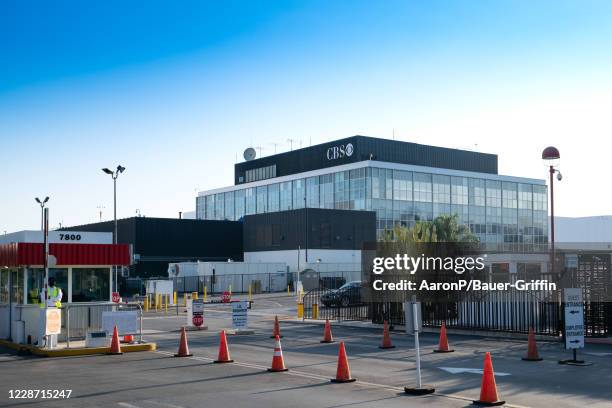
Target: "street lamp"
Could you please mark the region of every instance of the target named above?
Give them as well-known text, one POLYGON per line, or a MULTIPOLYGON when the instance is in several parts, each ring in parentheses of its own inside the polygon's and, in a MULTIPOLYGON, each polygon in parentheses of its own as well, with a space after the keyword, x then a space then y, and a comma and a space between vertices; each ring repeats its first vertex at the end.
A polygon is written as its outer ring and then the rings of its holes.
POLYGON ((44 230, 44 208, 46 203, 48 202, 49 198, 47 195, 44 199, 45 200, 40 200, 37 196, 35 199, 36 202, 40 205, 41 209, 41 230, 44 230))
POLYGON ((560 162, 560 155, 558 149, 552 146, 549 146, 542 151, 542 159, 544 160, 545 164, 549 166, 550 186, 550 197, 551 219, 551 272, 554 272, 555 252, 555 231, 554 208, 554 174, 557 173, 557 180, 561 182, 562 178, 561 172, 555 167, 558 167, 560 162))
MULTIPOLYGON (((111 171, 111 170, 107 168, 103 168, 102 171, 107 174, 111 176, 113 180, 114 192, 114 224, 113 243, 117 245, 117 215, 116 211, 117 207, 116 202, 116 181, 120 173, 122 173, 127 169, 119 164, 115 171, 111 171)), ((113 266, 114 270, 115 292, 118 292, 117 269, 116 265, 113 266)))

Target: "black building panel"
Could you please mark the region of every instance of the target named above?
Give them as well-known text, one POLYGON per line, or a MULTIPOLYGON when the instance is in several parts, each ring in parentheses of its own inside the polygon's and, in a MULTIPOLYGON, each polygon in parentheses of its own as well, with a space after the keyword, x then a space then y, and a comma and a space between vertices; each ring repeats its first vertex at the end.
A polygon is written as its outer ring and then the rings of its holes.
POLYGON ((276 165, 276 177, 283 176, 367 160, 371 160, 475 172, 497 174, 498 170, 498 164, 497 155, 456 149, 425 145, 407 142, 361 136, 357 135, 347 138, 245 162, 235 164, 235 184, 241 184, 246 182, 246 171, 276 165))
POLYGON ((244 252, 269 251, 279 250, 312 249, 360 250, 364 242, 371 242, 376 241, 376 224, 375 211, 363 211, 308 208, 270 213, 249 215, 244 218, 244 252))
MULTIPOLYGON (((140 257, 130 269, 130 277, 139 277, 143 278, 167 276, 168 264, 172 262, 193 261, 224 261, 231 259, 238 261, 243 261, 242 238, 242 222, 138 217, 117 220, 118 236, 118 242, 132 245, 133 253, 140 257)), ((63 230, 77 231, 114 232, 114 221, 103 222, 63 228, 63 230)))

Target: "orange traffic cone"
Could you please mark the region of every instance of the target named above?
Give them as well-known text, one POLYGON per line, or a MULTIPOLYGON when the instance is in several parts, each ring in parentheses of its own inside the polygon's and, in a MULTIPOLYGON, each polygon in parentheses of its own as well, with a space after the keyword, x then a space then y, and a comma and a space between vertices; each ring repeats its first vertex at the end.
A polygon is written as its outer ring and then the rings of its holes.
POLYGON ((338 358, 336 378, 332 379, 331 378, 331 382, 340 383, 353 382, 357 380, 351 377, 350 370, 346 353, 345 349, 344 342, 340 342, 338 358))
POLYGON ((522 358, 522 360, 529 361, 541 361, 542 359, 539 355, 537 350, 537 346, 535 336, 535 334, 532 327, 529 328, 528 339, 528 349, 527 354, 526 356, 522 358))
POLYGON ((123 338, 122 343, 128 343, 128 344, 133 342, 134 340, 134 336, 130 334, 131 335, 124 335, 123 338))
POLYGON ((392 344, 389 331, 388 323, 385 319, 384 323, 384 327, 382 344, 378 348, 385 349, 393 348, 396 346, 392 345, 392 344))
POLYGON ((115 324, 113 334, 110 350, 107 354, 118 355, 123 354, 121 350, 118 332, 117 326, 115 324))
POLYGON ((283 337, 280 332, 280 327, 279 323, 278 316, 275 316, 275 320, 274 325, 273 332, 271 336, 271 338, 276 338, 277 335, 280 339, 281 338, 283 337))
POLYGON ((472 402, 476 405, 483 406, 497 406, 505 404, 505 401, 499 399, 497 391, 493 367, 490 352, 486 352, 485 356, 481 388, 480 399, 472 402))
POLYGON ((289 370, 285 366, 283 357, 282 352, 280 338, 277 334, 275 337, 275 345, 272 363, 272 367, 267 369, 270 372, 283 372, 289 370))
POLYGON ((189 353, 189 351, 187 341, 187 336, 186 331, 184 326, 183 328, 182 326, 179 346, 178 353, 173 356, 178 357, 189 357, 193 355, 189 353))
POLYGON ((439 341, 438 349, 433 350, 434 352, 441 353, 445 353, 454 352, 454 350, 449 348, 448 340, 446 330, 445 322, 443 320, 441 327, 439 341))
POLYGON ((218 356, 217 360, 214 361, 214 363, 230 363, 234 361, 235 360, 230 359, 230 356, 227 342, 226 335, 224 330, 222 330, 220 334, 220 342, 218 356))
POLYGON ((319 341, 322 343, 332 343, 333 341, 329 319, 326 319, 324 332, 324 336, 323 340, 319 341))

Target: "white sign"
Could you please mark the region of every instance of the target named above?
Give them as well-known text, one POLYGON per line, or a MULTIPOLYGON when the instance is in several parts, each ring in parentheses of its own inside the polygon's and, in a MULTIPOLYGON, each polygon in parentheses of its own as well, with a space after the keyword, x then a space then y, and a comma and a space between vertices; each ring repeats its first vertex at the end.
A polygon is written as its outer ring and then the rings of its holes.
POLYGON ((414 311, 415 309, 412 304, 414 302, 404 302, 405 325, 405 329, 406 333, 411 335, 415 333, 415 331, 422 331, 421 302, 416 302, 417 304, 416 311, 417 315, 416 323, 417 321, 417 326, 415 329, 414 311))
POLYGON ((204 317, 204 299, 193 299, 192 302, 191 312, 192 316, 191 318, 191 322, 193 326, 199 327, 203 325, 204 317))
POLYGON ((566 349, 573 349, 584 348, 584 319, 583 306, 582 289, 578 288, 566 288, 564 291, 564 306, 565 326, 564 330, 565 336, 565 345, 566 349))
POLYGON ((115 312, 109 311, 104 311, 102 314, 102 329, 111 335, 116 324, 119 335, 130 334, 134 334, 138 332, 137 324, 138 316, 136 311, 119 311, 115 312))
POLYGON ((45 312, 45 335, 57 335, 61 333, 61 309, 53 308, 47 308, 45 312))
POLYGON ((353 145, 350 142, 345 145, 334 146, 327 149, 326 155, 328 160, 334 160, 352 156, 354 149, 353 145))
POLYGON ((248 327, 247 310, 248 312, 248 301, 241 301, 232 303, 232 325, 233 329, 247 329, 248 327))

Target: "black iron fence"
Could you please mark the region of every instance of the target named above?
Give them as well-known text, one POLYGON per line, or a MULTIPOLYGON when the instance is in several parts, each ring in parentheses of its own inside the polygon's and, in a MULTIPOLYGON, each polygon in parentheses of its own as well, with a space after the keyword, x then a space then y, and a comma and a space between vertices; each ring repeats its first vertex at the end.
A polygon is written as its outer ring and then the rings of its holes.
MULTIPOLYGON (((510 290, 483 292, 467 292, 452 300, 423 302, 421 312, 424 327, 439 327, 444 321, 448 328, 482 331, 493 331, 519 333, 527 333, 531 327, 538 335, 561 336, 563 327, 562 290, 521 290, 510 288, 510 290)), ((404 301, 409 299, 387 301, 383 297, 371 302, 364 294, 365 288, 333 289, 321 286, 306 293, 303 299, 305 319, 315 318, 316 312, 318 319, 371 321, 375 323, 382 323, 385 319, 392 325, 405 325, 404 301)), ((607 336, 612 325, 612 303, 601 301, 587 293, 584 300, 585 335, 591 337, 607 336)), ((541 274, 536 278, 559 283, 559 278, 548 274, 541 274)))
POLYGON ((322 286, 306 292, 303 298, 304 312, 304 319, 311 319, 316 318, 320 319, 341 320, 359 320, 366 321, 370 320, 371 313, 370 312, 371 304, 366 303, 361 287, 349 284, 332 289, 322 286))

